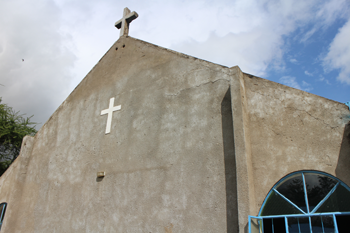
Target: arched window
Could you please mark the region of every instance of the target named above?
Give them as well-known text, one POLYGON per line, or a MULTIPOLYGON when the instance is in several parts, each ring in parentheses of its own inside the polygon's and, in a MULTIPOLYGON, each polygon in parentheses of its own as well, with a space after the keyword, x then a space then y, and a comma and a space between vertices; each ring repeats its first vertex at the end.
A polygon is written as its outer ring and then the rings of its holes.
POLYGON ((348 186, 338 179, 328 174, 314 171, 300 171, 288 175, 275 184, 268 194, 261 208, 258 216, 249 216, 249 233, 345 233, 350 232, 350 190, 348 186))
POLYGON ((3 221, 6 209, 7 203, 1 203, 0 206, 0 231, 3 223, 3 221))

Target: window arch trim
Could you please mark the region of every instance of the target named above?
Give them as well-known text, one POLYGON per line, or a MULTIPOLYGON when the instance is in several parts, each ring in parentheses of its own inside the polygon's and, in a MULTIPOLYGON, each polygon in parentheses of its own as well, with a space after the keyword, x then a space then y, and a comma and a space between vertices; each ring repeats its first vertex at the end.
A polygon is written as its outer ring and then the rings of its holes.
MULTIPOLYGON (((274 192, 278 193, 281 197, 287 201, 299 210, 302 214, 299 215, 305 215, 314 214, 331 195, 336 189, 340 184, 350 192, 350 190, 349 186, 339 179, 330 174, 323 172, 312 170, 303 170, 301 171, 293 172, 285 176, 281 179, 271 188, 269 192, 266 196, 262 205, 259 211, 259 212, 258 216, 262 216, 263 207, 264 208, 269 196, 274 192), (337 183, 320 202, 316 205, 311 212, 310 212, 309 208, 305 178, 304 174, 306 173, 310 173, 317 174, 329 177, 337 181, 337 183), (298 174, 301 174, 303 179, 304 192, 306 205, 308 211, 306 212, 304 211, 299 207, 279 192, 277 191, 276 187, 277 187, 285 181, 294 176, 298 174)), ((319 214, 321 213, 316 213, 319 214)))
POLYGON ((313 170, 303 170, 288 174, 277 182, 271 189, 265 198, 263 204, 260 209, 258 216, 249 216, 248 225, 249 233, 270 233, 283 232, 288 233, 293 232, 322 232, 347 233, 350 220, 350 190, 349 186, 339 179, 327 173, 313 170), (305 200, 300 202, 303 195, 305 200))
POLYGON ((0 212, 0 229, 1 231, 1 227, 2 227, 5 214, 7 206, 7 203, 6 202, 2 202, 1 204, 0 202, 0 207, 1 211, 0 212))

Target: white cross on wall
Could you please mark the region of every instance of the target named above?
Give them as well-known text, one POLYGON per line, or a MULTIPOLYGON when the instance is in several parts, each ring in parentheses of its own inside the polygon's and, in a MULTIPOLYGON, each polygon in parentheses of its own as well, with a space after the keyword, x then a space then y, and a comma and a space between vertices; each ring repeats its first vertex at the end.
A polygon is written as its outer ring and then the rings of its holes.
POLYGON ((105 134, 106 134, 110 133, 112 120, 112 116, 114 111, 117 111, 121 109, 121 105, 115 106, 114 107, 114 103, 115 97, 111 98, 109 104, 109 108, 101 111, 101 116, 107 114, 108 114, 107 121, 106 129, 105 134))
POLYGON ((123 18, 118 21, 115 24, 115 28, 116 26, 119 30, 121 28, 120 34, 120 38, 122 36, 128 36, 129 30, 129 23, 138 17, 138 14, 134 11, 130 13, 130 10, 126 7, 125 9, 124 7, 123 18))

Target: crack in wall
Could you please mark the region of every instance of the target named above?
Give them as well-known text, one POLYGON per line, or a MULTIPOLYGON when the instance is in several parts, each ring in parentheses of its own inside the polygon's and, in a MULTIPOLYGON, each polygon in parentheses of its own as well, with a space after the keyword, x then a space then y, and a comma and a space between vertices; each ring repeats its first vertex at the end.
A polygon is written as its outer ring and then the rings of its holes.
POLYGON ((276 132, 275 130, 271 129, 272 132, 279 136, 281 135, 281 136, 285 137, 287 136, 281 133, 276 132))
POLYGON ((180 94, 181 92, 196 88, 209 84, 212 84, 218 81, 227 81, 225 82, 229 83, 229 80, 225 79, 215 79, 217 80, 206 82, 207 83, 202 83, 198 85, 189 87, 187 88, 182 89, 174 94, 166 93, 164 94, 167 96, 176 96, 180 94))
MULTIPOLYGON (((331 128, 331 129, 335 129, 339 127, 339 125, 337 126, 333 126, 329 124, 324 120, 314 116, 312 114, 305 110, 298 109, 293 107, 287 106, 288 107, 283 107, 285 108, 292 109, 290 110, 295 111, 304 112, 312 118, 318 121, 320 121, 325 125, 331 128)), ((251 92, 258 94, 267 98, 272 98, 280 102, 281 103, 284 101, 280 99, 270 95, 261 93, 262 92, 251 90, 251 92)), ((298 116, 302 124, 304 125, 304 121, 302 120, 300 115, 298 113, 298 116)), ((335 110, 340 110, 338 109, 337 109, 335 110)))
MULTIPOLYGON (((339 125, 337 126, 332 126, 324 121, 325 120, 316 117, 312 115, 312 114, 305 110, 301 110, 293 107, 285 107, 288 108, 292 110, 297 111, 304 112, 312 118, 318 121, 320 121, 324 124, 331 128, 331 129, 335 129, 339 127, 339 125)), ((299 115, 298 115, 299 117, 301 116, 299 115)))
POLYGON ((284 133, 280 132, 276 132, 275 130, 271 129, 270 129, 274 134, 281 137, 281 138, 285 138, 287 140, 294 141, 292 136, 290 135, 285 135, 284 133))
POLYGON ((252 92, 258 94, 267 98, 271 98, 276 100, 280 102, 282 102, 284 101, 279 98, 277 98, 273 96, 266 94, 264 94, 258 91, 250 90, 252 92))

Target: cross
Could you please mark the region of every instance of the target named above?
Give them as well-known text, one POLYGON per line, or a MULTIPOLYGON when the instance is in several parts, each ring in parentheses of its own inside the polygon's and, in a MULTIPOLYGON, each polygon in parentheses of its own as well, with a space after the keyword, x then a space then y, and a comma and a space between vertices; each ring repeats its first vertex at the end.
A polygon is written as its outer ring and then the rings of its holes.
POLYGON ((119 30, 121 28, 120 34, 120 38, 122 36, 128 36, 129 30, 129 23, 138 17, 138 15, 135 11, 131 12, 127 7, 125 9, 124 7, 123 18, 121 19, 115 23, 115 28, 116 26, 119 30))
POLYGON ((115 106, 114 107, 114 102, 115 98, 113 98, 115 97, 111 98, 109 104, 109 108, 101 111, 101 116, 107 114, 108 114, 107 121, 106 129, 105 134, 111 133, 110 132, 111 128, 112 116, 113 112, 116 111, 120 110, 121 109, 121 105, 115 106))

